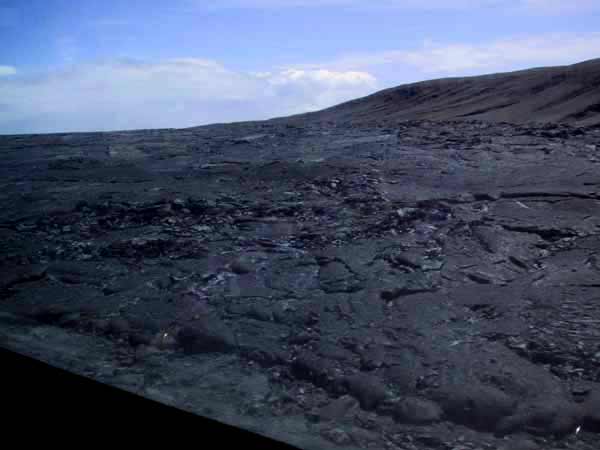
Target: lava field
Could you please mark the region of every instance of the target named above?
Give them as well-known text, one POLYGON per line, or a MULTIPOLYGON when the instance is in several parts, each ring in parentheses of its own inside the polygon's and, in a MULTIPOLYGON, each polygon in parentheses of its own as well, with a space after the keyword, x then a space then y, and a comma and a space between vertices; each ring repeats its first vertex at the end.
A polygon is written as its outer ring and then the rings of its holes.
POLYGON ((16 136, 0 136, 0 268, 0 345, 110 385, 306 449, 468 450, 598 449, 600 429, 600 126, 490 123, 479 121, 387 121, 361 126, 297 121, 242 122, 185 129, 16 136))

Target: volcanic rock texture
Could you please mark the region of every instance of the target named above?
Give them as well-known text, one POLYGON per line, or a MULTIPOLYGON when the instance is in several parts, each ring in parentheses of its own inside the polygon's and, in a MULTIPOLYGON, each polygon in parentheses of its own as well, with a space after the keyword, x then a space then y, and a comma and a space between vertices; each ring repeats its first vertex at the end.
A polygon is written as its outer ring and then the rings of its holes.
POLYGON ((292 124, 276 121, 205 126, 193 129, 0 137, 0 200, 0 345, 144 396, 309 449, 345 448, 420 449, 598 449, 600 427, 600 126, 514 125, 476 121, 390 121, 373 126, 296 121, 292 124))

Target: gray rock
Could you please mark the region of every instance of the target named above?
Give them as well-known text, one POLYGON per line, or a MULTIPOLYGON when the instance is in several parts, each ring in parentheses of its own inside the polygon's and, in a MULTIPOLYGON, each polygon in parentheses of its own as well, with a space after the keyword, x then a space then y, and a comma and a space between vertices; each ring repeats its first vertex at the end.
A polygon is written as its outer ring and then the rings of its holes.
POLYGON ((563 399, 541 399, 533 401, 525 402, 519 406, 515 413, 499 421, 496 428, 496 434, 503 435, 519 431, 526 431, 538 435, 553 435, 561 437, 571 433, 575 432, 576 428, 583 423, 584 415, 584 411, 581 406, 563 399))
POLYGON ((403 356, 403 364, 400 364, 392 366, 385 371, 385 376, 388 382, 393 386, 394 390, 400 393, 405 394, 413 393, 415 391, 418 377, 421 371, 415 356, 407 352, 407 354, 403 356))
POLYGON ((431 278, 425 272, 413 272, 415 273, 407 274, 399 280, 399 285, 391 289, 385 289, 381 291, 380 296, 384 301, 391 301, 401 297, 424 292, 434 291, 436 288, 432 282, 431 278))
POLYGON ((74 327, 81 323, 82 317, 81 313, 77 312, 72 312, 61 316, 57 321, 57 325, 61 327, 74 327))
POLYGON ((129 343, 134 347, 145 345, 149 345, 152 341, 152 334, 138 331, 135 331, 129 334, 129 343))
POLYGON ((381 347, 370 347, 361 352, 361 368, 364 370, 373 370, 381 367, 385 365, 385 350, 381 347))
POLYGON ((28 315, 32 318, 42 323, 47 324, 52 324, 57 322, 63 317, 71 312, 69 309, 62 305, 56 304, 51 305, 44 305, 36 308, 28 315))
POLYGON ((517 438, 501 445, 497 450, 539 450, 540 446, 537 443, 530 439, 522 438, 517 438))
POLYGON ((206 317, 196 321, 191 325, 186 326, 179 331, 177 335, 177 342, 183 348, 184 352, 189 354, 198 353, 223 352, 228 352, 236 349, 236 341, 233 332, 221 321, 217 318, 212 318, 206 317))
POLYGON ((325 428, 321 430, 321 435, 326 439, 338 445, 347 445, 352 443, 352 439, 343 429, 339 428, 325 428))
POLYGON ((242 259, 238 259, 238 260, 233 261, 230 266, 230 269, 233 273, 238 274, 245 274, 250 273, 254 271, 252 265, 242 259))
POLYGON ((321 408, 318 414, 320 419, 324 421, 331 420, 338 421, 357 409, 359 405, 358 401, 354 398, 348 395, 344 395, 321 408))
POLYGON ((321 267, 320 272, 320 278, 321 288, 329 294, 342 292, 349 293, 360 291, 364 286, 364 280, 349 271, 346 266, 339 262, 331 262, 321 267))
POLYGON ((586 399, 583 404, 583 408, 585 419, 592 427, 600 429, 600 390, 595 390, 590 393, 586 399))
POLYGON ((107 329, 107 333, 116 336, 121 336, 127 334, 131 329, 129 322, 125 319, 121 318, 114 318, 109 321, 107 329))
POLYGON ((433 398, 441 405, 446 416, 451 420, 474 428, 486 430, 493 430, 498 422, 502 418, 510 415, 515 411, 517 404, 516 400, 510 397, 503 392, 493 387, 480 385, 466 385, 462 386, 450 386, 434 393, 433 398))
POLYGON ((0 311, 0 323, 11 325, 32 325, 34 326, 38 324, 36 321, 31 318, 24 316, 14 314, 7 312, 0 311))
POLYGON ((412 392, 416 389, 417 379, 415 375, 413 370, 404 366, 393 366, 386 372, 386 376, 397 391, 401 393, 406 394, 412 392))
POLYGON ((255 319, 260 321, 269 322, 273 320, 273 314, 269 309, 262 307, 254 305, 249 308, 248 312, 248 316, 255 319))
POLYGON ((178 343, 176 337, 170 333, 166 332, 158 332, 151 341, 151 345, 156 348, 160 350, 172 350, 176 349, 178 343))
POLYGON ((399 422, 406 423, 423 424, 432 423, 440 421, 443 415, 442 408, 436 403, 432 401, 415 397, 407 397, 398 401, 394 410, 394 419, 399 422))
POLYGON ((300 355, 293 361, 291 366, 292 374, 297 378, 307 380, 318 386, 326 386, 330 384, 332 380, 333 368, 329 361, 307 352, 300 355))
POLYGON ((345 382, 346 385, 350 394, 356 398, 360 403, 361 408, 365 410, 372 410, 387 397, 387 393, 385 387, 378 378, 361 373, 360 373, 346 377, 345 382))

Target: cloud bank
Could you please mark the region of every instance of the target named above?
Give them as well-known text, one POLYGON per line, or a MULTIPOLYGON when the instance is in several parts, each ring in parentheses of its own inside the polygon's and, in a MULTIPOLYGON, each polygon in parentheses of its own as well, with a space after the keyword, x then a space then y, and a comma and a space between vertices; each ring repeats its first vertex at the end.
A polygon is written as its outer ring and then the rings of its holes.
POLYGON ((539 14, 550 14, 579 13, 592 10, 600 10, 600 3, 596 0, 430 0, 426 1, 420 0, 374 0, 370 1, 358 0, 187 0, 189 6, 206 10, 243 9, 275 9, 341 7, 351 9, 367 10, 388 9, 402 10, 445 11, 468 11, 498 8, 522 13, 539 14))
MULTIPOLYGON (((296 8, 343 7, 353 7, 364 8, 366 3, 368 3, 368 8, 422 9, 460 9, 478 7, 483 7, 499 3, 498 0, 430 0, 425 2, 418 0, 378 0, 370 2, 366 2, 360 0, 189 0, 190 3, 200 8, 215 9, 230 9, 234 8, 239 9, 244 8, 248 9, 287 8, 296 8)), ((509 0, 501 3, 514 3, 514 0, 509 0)))
MULTIPOLYGON (((504 39, 479 44, 463 43, 442 43, 430 41, 424 42, 420 48, 408 50, 394 50, 366 53, 354 53, 343 56, 331 62, 326 66, 336 70, 361 70, 370 71, 376 74, 392 70, 396 73, 411 73, 421 78, 425 78, 507 71, 540 66, 566 65, 600 57, 600 31, 589 33, 559 33, 504 39)), ((323 67, 323 63, 298 65, 303 68, 323 67)))
POLYGON ((159 128, 176 128, 212 123, 264 119, 321 109, 389 87, 404 83, 450 76, 463 76, 523 69, 532 67, 571 64, 600 56, 600 32, 587 33, 552 34, 504 39, 479 44, 426 42, 419 48, 346 55, 334 60, 254 72, 234 71, 215 61, 195 58, 184 58, 155 62, 124 60, 78 65, 59 71, 34 76, 22 74, 12 66, 0 66, 0 134, 159 128))
POLYGON ((600 3, 596 0, 523 0, 523 6, 527 8, 532 12, 551 14, 578 13, 593 11, 600 11, 600 3))
POLYGON ((134 61, 115 61, 75 66, 61 71, 43 75, 0 78, 0 133, 49 132, 183 127, 210 123, 261 119, 319 109, 373 92, 377 89, 377 80, 367 72, 319 70, 283 70, 275 72, 245 73, 230 70, 214 61, 189 58, 154 63, 134 61))
POLYGON ((600 56, 600 33, 589 33, 581 35, 571 34, 556 34, 495 41, 488 44, 454 44, 448 45, 427 43, 421 50, 406 52, 396 55, 400 61, 416 67, 424 73, 446 73, 451 74, 474 70, 497 70, 508 69, 519 66, 528 67, 539 65, 557 65, 574 63, 600 56))
POLYGON ((11 66, 0 65, 0 77, 3 76, 15 75, 17 72, 15 68, 11 66))

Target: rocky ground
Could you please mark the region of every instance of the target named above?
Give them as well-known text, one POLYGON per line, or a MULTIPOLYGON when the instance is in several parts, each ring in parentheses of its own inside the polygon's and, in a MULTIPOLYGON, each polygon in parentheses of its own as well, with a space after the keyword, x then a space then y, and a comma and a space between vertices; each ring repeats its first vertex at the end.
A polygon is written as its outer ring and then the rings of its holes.
POLYGON ((294 125, 273 121, 172 130, 0 137, 0 206, 0 342, 2 346, 144 396, 308 449, 344 448, 423 449, 596 449, 600 426, 600 127, 488 124, 481 122, 384 122, 363 128, 322 124, 294 125))

